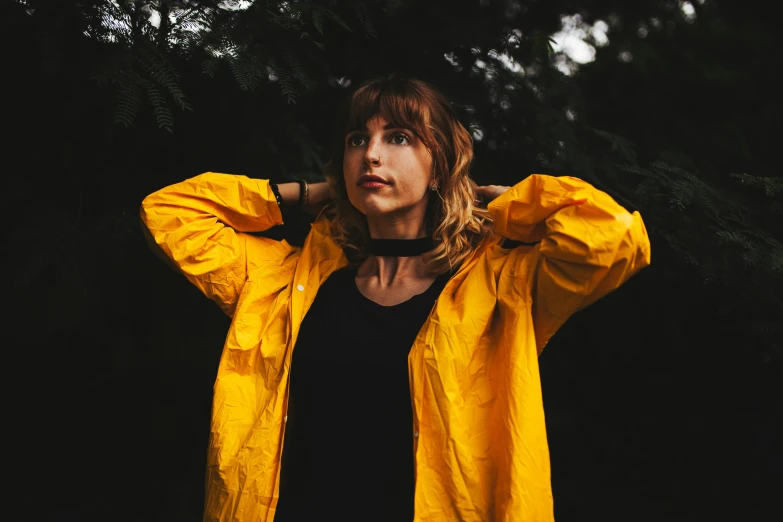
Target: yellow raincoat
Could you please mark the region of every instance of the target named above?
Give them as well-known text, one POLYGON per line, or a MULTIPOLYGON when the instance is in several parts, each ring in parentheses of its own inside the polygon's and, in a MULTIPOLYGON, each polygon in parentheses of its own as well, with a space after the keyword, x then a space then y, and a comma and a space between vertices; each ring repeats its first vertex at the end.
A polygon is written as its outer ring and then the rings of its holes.
MULTIPOLYGON (((650 262, 650 245, 640 214, 628 212, 607 195, 577 178, 531 175, 494 200, 489 206, 495 231, 448 281, 410 350, 408 360, 413 412, 412 454, 416 469, 415 522, 474 521, 552 522, 553 518, 549 457, 537 357, 549 339, 570 315, 613 290, 650 262), (503 237, 532 244, 503 249, 503 237)), ((157 244, 189 280, 233 318, 221 358, 214 393, 206 484, 205 521, 272 521, 276 509, 287 406, 291 356, 302 321, 321 284, 334 271, 348 264, 343 252, 330 236, 328 222, 322 214, 315 222, 302 248, 249 234, 283 223, 269 182, 242 176, 206 173, 151 194, 142 202, 142 219, 157 244)), ((346 429, 346 433, 361 437, 361 430, 346 429)))

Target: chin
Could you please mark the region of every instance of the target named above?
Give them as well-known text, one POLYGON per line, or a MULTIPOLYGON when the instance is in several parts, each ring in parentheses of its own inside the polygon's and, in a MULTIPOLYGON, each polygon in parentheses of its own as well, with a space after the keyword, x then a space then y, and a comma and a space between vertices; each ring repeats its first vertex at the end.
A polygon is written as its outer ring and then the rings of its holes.
POLYGON ((381 215, 389 211, 383 203, 376 198, 372 197, 349 197, 349 200, 354 208, 355 208, 361 213, 366 216, 374 216, 381 215))
POLYGON ((364 202, 359 205, 354 204, 354 207, 362 214, 368 217, 374 217, 379 216, 390 213, 391 209, 387 209, 382 206, 374 204, 368 204, 364 202))

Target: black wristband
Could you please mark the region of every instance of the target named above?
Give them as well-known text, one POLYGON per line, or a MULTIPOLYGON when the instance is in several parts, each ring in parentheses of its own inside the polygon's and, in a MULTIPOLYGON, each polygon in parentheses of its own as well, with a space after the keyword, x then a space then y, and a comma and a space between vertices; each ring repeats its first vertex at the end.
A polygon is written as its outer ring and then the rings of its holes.
POLYGON ((304 180, 296 180, 300 187, 300 192, 299 197, 297 203, 297 205, 300 209, 305 207, 307 201, 309 189, 307 182, 304 180))
POLYGON ((281 210, 283 207, 283 200, 278 187, 276 184, 270 183, 270 187, 274 194, 278 206, 281 210))

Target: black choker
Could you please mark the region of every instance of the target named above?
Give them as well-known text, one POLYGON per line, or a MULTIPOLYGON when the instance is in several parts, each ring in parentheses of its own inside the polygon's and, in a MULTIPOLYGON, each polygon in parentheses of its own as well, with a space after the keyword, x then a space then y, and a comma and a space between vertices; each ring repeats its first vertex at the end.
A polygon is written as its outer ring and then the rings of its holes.
POLYGON ((370 253, 375 256, 394 257, 410 257, 422 255, 434 248, 433 240, 429 237, 414 239, 370 239, 370 253))

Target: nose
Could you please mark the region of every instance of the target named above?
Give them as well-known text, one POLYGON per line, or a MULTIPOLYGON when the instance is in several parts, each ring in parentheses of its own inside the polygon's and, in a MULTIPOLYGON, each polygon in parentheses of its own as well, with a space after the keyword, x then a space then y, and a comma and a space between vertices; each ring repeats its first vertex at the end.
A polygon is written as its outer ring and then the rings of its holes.
POLYGON ((365 151, 364 158, 365 163, 369 166, 378 166, 381 164, 380 149, 379 145, 377 141, 373 139, 371 139, 367 146, 365 151))

